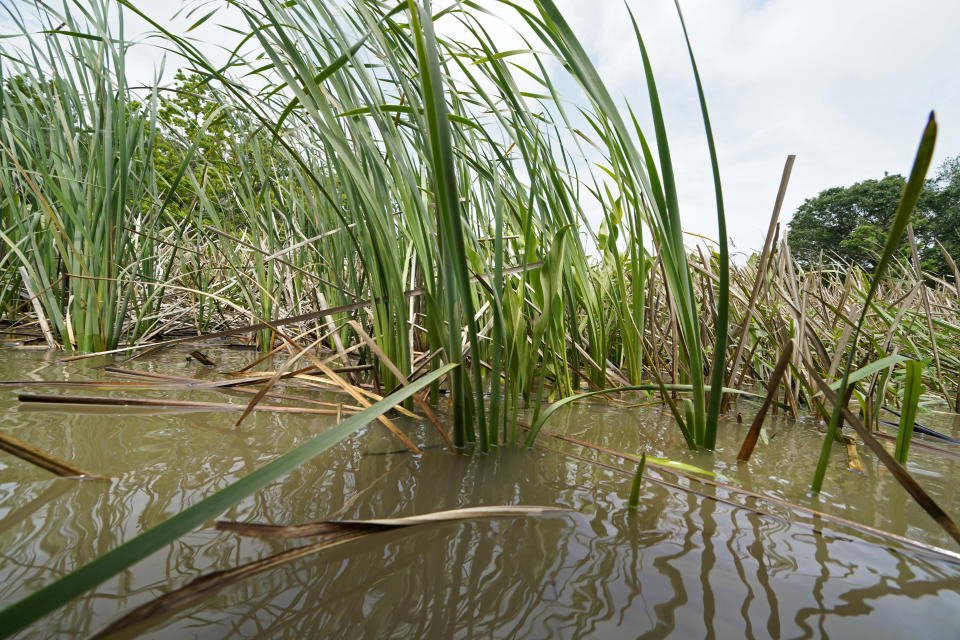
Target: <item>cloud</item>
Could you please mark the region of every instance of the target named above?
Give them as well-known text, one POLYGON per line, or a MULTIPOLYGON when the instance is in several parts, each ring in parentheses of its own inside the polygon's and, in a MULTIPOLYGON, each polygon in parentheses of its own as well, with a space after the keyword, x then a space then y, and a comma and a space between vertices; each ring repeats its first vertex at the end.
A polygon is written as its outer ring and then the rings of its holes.
MULTIPOLYGON (((718 149, 730 234, 739 249, 754 249, 762 245, 785 157, 792 152, 798 156, 781 220, 785 222, 802 201, 824 189, 891 172, 908 173, 928 111, 936 108, 941 129, 935 163, 960 152, 960 92, 956 62, 960 57, 960 39, 956 38, 956 25, 960 23, 960 3, 924 0, 905 6, 889 1, 770 0, 766 2, 687 0, 681 3, 705 88, 718 149)), ((629 0, 654 64, 678 181, 684 225, 687 229, 715 237, 716 229, 710 169, 695 88, 676 11, 671 0, 629 0)), ((566 17, 594 59, 613 96, 623 96, 640 112, 648 111, 640 61, 626 9, 621 2, 557 0, 566 17)))

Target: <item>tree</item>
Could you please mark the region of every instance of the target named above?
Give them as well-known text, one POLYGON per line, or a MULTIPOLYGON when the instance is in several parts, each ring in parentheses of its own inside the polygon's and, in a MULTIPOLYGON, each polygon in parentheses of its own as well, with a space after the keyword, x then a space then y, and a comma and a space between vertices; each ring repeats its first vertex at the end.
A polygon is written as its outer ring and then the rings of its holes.
MULTIPOLYGON (((821 255, 827 260, 838 260, 871 271, 886 239, 888 230, 905 184, 905 178, 897 173, 878 179, 868 179, 847 187, 834 187, 806 200, 798 209, 788 226, 788 242, 793 254, 802 265, 808 266, 818 261, 821 255)), ((933 179, 927 181, 912 220, 922 267, 930 273, 942 277, 953 275, 937 244, 938 240, 955 259, 960 257, 960 155, 944 162, 933 179)), ((909 250, 904 242, 901 248, 906 258, 909 250)))
MULTIPOLYGON (((224 194, 230 192, 224 183, 225 176, 238 171, 236 159, 232 155, 227 118, 223 112, 216 114, 219 105, 202 75, 196 74, 185 75, 181 69, 175 76, 175 84, 162 99, 158 115, 166 135, 160 137, 155 146, 154 163, 163 188, 169 188, 175 181, 182 167, 182 160, 188 148, 200 137, 190 165, 196 182, 213 194, 224 194)), ((189 180, 181 180, 172 200, 174 215, 182 215, 196 196, 189 180)))

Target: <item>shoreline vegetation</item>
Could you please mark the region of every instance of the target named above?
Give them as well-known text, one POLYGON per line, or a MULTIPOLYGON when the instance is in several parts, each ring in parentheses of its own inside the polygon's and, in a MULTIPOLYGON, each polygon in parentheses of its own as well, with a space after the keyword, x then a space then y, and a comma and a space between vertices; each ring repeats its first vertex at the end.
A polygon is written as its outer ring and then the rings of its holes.
MULTIPOLYGON (((953 276, 922 271, 910 222, 932 155, 937 126, 931 113, 912 170, 871 271, 825 259, 796 261, 780 229, 780 211, 795 157, 788 156, 762 251, 736 265, 728 256, 720 175, 704 92, 689 46, 713 169, 714 185, 676 186, 654 75, 657 67, 633 21, 654 124, 653 137, 642 131, 631 107, 619 109, 553 0, 494 3, 531 38, 522 49, 500 51, 487 28, 489 15, 472 1, 435 8, 429 2, 356 0, 337 10, 322 3, 252 1, 233 4, 250 26, 225 64, 213 61, 189 38, 166 30, 160 17, 142 14, 135 2, 67 1, 56 7, 25 3, 4 9, 23 37, 0 41, 0 319, 8 333, 61 349, 66 359, 105 353, 133 356, 179 342, 241 337, 267 356, 290 356, 269 374, 242 372, 254 396, 238 423, 286 376, 309 376, 351 395, 349 416, 337 427, 1 612, 3 638, 143 558, 375 418, 405 438, 385 414, 394 406, 426 415, 454 449, 487 450, 500 444, 532 443, 557 404, 634 389, 665 402, 690 449, 714 449, 719 418, 736 392, 765 396, 764 411, 739 456, 748 460, 767 407, 775 405, 795 418, 809 411, 827 426, 811 488, 819 492, 832 446, 846 423, 958 545, 960 530, 904 469, 918 408, 960 411, 960 272, 944 249, 953 276), (188 61, 173 87, 131 85, 123 15, 136 14, 153 24, 158 42, 188 61), (692 249, 685 244, 677 189, 714 187, 721 241, 692 249), (893 455, 872 434, 894 413, 901 415, 893 455), (432 414, 442 395, 449 404, 450 428, 432 414)), ((189 15, 197 28, 216 12, 189 15)))

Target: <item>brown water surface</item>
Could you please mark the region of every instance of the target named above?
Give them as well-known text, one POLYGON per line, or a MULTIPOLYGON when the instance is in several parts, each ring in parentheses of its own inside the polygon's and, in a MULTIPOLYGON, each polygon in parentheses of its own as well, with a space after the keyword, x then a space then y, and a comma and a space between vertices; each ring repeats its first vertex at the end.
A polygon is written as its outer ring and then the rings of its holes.
MULTIPOLYGON (((478 505, 533 504, 571 507, 570 513, 533 518, 476 520, 389 531, 302 558, 218 591, 195 604, 135 630, 149 638, 638 638, 955 637, 960 626, 960 563, 783 508, 755 502, 738 507, 652 482, 658 477, 714 496, 717 490, 649 469, 637 511, 626 508, 632 465, 546 436, 533 451, 507 446, 487 455, 453 455, 440 448, 431 427, 412 421, 398 421, 427 451, 413 457, 381 426, 375 423, 236 506, 224 518, 286 524, 334 518, 381 518, 478 505), (572 453, 623 471, 574 459, 572 453)), ((91 471, 116 476, 112 482, 55 478, 0 451, 0 607, 9 604, 163 520, 335 424, 332 417, 255 413, 236 429, 237 413, 20 406, 17 392, 106 394, 85 389, 0 388, 1 430, 91 471)), ((865 474, 849 472, 844 447, 835 447, 825 491, 819 498, 806 494, 822 437, 812 422, 768 418, 766 437, 745 469, 734 462, 746 425, 724 423, 716 454, 688 454, 667 414, 654 407, 623 408, 592 402, 560 411, 547 424, 549 430, 627 453, 670 457, 714 470, 725 481, 948 549, 956 548, 863 447, 859 451, 865 474)), ((94 633, 133 608, 210 571, 229 568, 310 542, 245 539, 206 525, 18 635, 23 638, 84 637, 94 633)), ((913 447, 909 468, 947 512, 960 516, 960 448, 917 437, 948 451, 950 455, 913 447)), ((43 352, 0 351, 0 379, 77 380, 103 379, 103 360, 58 364, 43 352)), ((215 371, 185 359, 186 350, 173 350, 129 364, 134 368, 198 377, 216 377, 215 371)), ((122 390, 112 394, 245 403, 248 396, 203 392, 122 390)), ((210 351, 225 372, 253 361, 253 353, 210 351)), ((957 436, 953 418, 922 412, 919 421, 957 436)), ((756 407, 741 401, 739 408, 747 425, 756 407)), ((287 385, 288 392, 324 397, 287 385)))

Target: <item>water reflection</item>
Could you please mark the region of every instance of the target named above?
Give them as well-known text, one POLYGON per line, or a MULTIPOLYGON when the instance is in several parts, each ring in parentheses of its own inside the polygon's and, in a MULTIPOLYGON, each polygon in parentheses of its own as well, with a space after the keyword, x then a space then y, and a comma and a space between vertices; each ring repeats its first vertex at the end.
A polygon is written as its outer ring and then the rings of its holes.
MULTIPOLYGON (((909 618, 924 624, 910 627, 910 637, 943 637, 960 624, 960 565, 893 550, 814 520, 797 517, 793 523, 646 482, 638 511, 625 509, 630 477, 549 451, 505 448, 484 456, 453 456, 437 448, 420 457, 387 453, 397 446, 376 424, 364 434, 323 454, 234 508, 227 518, 295 524, 330 517, 377 518, 488 504, 537 504, 570 506, 576 513, 528 519, 481 520, 386 532, 296 560, 216 592, 200 602, 133 631, 157 638, 207 637, 558 638, 727 638, 888 636, 909 618)), ((213 413, 167 416, 12 413, 11 425, 27 440, 46 444, 86 467, 120 476, 112 484, 52 480, 6 459, 0 471, 0 602, 9 603, 156 523, 327 427, 323 420, 256 415, 240 431, 231 427, 234 416, 213 413)), ((208 527, 187 536, 24 633, 22 637, 89 635, 140 604, 209 572, 236 566, 309 542, 247 540, 208 527)), ((806 434, 784 430, 739 479, 756 489, 784 495, 793 491, 776 467, 805 447, 806 434)), ((562 417, 552 428, 583 431, 582 437, 620 449, 638 450, 642 435, 613 421, 610 412, 582 409, 562 417)), ((872 505, 853 500, 839 507, 880 527, 902 517, 906 534, 927 531, 904 516, 889 516, 876 497, 891 491, 887 480, 869 470, 859 489, 872 505)), ((675 453, 673 437, 652 419, 644 446, 653 453, 675 453)), ((413 431, 424 445, 434 444, 427 428, 413 431)), ((853 486, 836 481, 836 496, 853 494, 853 486)), ((944 480, 938 499, 954 495, 944 480)), ((723 452, 714 461, 723 471, 723 452)), ((910 503, 896 505, 909 514, 910 503)))

